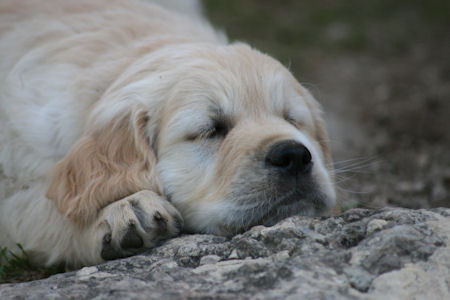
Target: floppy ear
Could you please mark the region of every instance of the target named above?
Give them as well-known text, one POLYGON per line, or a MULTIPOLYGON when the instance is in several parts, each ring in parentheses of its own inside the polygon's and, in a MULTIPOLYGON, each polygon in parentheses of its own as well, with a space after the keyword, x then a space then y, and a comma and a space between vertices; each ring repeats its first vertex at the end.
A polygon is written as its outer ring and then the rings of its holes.
POLYGON ((81 136, 68 153, 54 168, 52 175, 50 187, 46 196, 55 203, 59 211, 77 224, 83 226, 89 224, 102 208, 113 202, 144 189, 149 189, 161 195, 161 184, 156 169, 156 158, 151 149, 145 130, 148 119, 146 110, 140 109, 125 116, 100 128, 91 128, 81 136))

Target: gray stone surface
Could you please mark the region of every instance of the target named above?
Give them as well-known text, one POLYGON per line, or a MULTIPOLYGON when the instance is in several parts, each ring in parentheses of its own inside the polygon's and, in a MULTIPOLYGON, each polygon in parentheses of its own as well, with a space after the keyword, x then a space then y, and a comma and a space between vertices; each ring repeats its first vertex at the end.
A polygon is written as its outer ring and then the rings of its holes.
POLYGON ((144 254, 64 274, 59 274, 43 280, 25 283, 0 285, 0 299, 344 299, 450 299, 450 209, 412 210, 396 208, 379 210, 352 209, 337 217, 318 219, 302 217, 294 217, 284 220, 272 227, 257 226, 246 232, 231 239, 209 235, 187 235, 175 238, 144 254))

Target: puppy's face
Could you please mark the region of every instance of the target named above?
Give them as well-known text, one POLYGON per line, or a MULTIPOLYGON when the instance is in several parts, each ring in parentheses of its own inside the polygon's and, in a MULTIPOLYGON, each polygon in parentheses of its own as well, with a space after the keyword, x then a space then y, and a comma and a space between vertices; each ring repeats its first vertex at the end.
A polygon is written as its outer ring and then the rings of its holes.
POLYGON ((236 233, 257 224, 270 225, 283 218, 296 214, 315 216, 329 213, 335 203, 335 196, 329 151, 326 142, 327 137, 317 104, 307 91, 300 86, 287 70, 274 60, 245 46, 235 45, 206 50, 195 54, 195 58, 187 58, 188 64, 162 105, 157 133, 153 147, 157 157, 157 168, 166 195, 183 215, 187 230, 227 235, 236 233))

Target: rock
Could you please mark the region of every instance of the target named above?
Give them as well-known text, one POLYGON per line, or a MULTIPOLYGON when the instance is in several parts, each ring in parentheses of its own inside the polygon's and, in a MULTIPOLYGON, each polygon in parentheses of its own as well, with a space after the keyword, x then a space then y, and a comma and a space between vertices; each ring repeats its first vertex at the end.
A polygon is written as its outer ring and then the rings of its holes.
POLYGON ((221 259, 221 257, 216 255, 209 255, 202 257, 200 260, 200 265, 210 264, 214 264, 220 261, 221 259))
POLYGON ((376 231, 380 231, 388 222, 384 220, 376 219, 372 219, 367 225, 366 231, 368 235, 376 231))
POLYGON ((46 279, 32 282, 0 285, 0 299, 125 299, 332 299, 450 299, 450 209, 413 210, 394 208, 378 210, 352 209, 339 216, 328 218, 290 217, 271 227, 257 226, 244 233, 229 239, 211 235, 184 235, 168 241, 162 245, 143 254, 68 273, 58 274, 46 279))

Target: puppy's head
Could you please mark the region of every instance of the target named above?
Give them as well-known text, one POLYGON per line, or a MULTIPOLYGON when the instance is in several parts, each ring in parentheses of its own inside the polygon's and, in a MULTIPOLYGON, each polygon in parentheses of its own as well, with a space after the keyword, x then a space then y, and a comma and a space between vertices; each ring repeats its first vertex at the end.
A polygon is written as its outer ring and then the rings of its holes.
POLYGON ((157 169, 163 184, 164 192, 183 215, 188 230, 224 234, 232 234, 257 224, 270 225, 285 217, 296 214, 313 216, 327 214, 334 207, 335 199, 330 157, 326 133, 318 104, 305 89, 301 87, 287 70, 271 58, 242 45, 236 45, 219 48, 199 50, 186 56, 189 65, 172 90, 171 97, 164 103, 154 147, 157 152, 157 169))
POLYGON ((227 235, 236 233, 257 224, 270 225, 285 217, 296 214, 315 216, 330 213, 335 202, 331 162, 326 133, 318 104, 280 63, 246 46, 240 44, 228 46, 198 45, 161 50, 144 57, 131 67, 113 84, 93 110, 87 125, 90 130, 58 165, 49 194, 63 213, 72 212, 76 216, 85 216, 120 198, 143 189, 160 189, 183 215, 187 230, 227 235))

